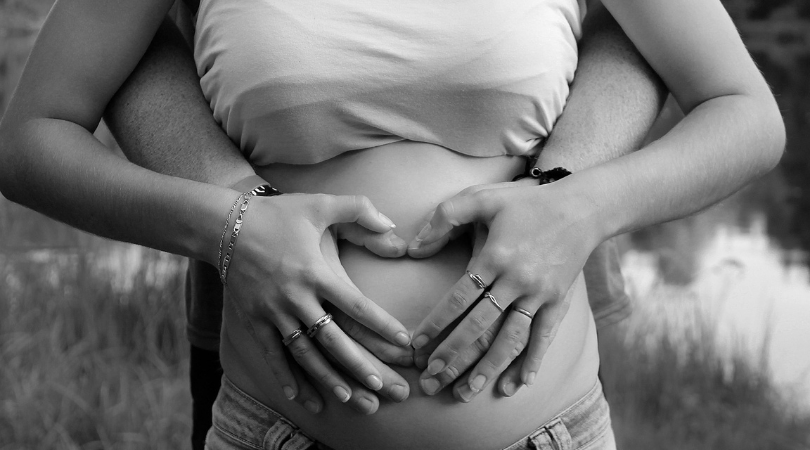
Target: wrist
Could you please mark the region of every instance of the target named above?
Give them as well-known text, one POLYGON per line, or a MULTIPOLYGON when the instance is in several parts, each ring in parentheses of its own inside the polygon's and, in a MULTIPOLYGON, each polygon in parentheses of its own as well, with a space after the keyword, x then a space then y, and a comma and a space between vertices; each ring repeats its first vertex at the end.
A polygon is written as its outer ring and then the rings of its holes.
MULTIPOLYGON (((222 188, 206 184, 200 184, 194 199, 194 204, 187 206, 195 211, 195 223, 188 231, 188 256, 201 261, 205 261, 215 267, 219 267, 219 253, 221 237, 229 211, 235 200, 240 196, 241 192, 232 189, 222 188)), ((232 223, 227 226, 232 227, 232 223)))
POLYGON ((551 184, 540 186, 540 188, 553 189, 554 198, 564 199, 565 204, 574 212, 574 220, 579 227, 583 239, 594 247, 594 248, 606 240, 618 233, 614 218, 611 212, 612 205, 602 196, 598 185, 593 182, 590 171, 585 171, 573 174, 551 184))

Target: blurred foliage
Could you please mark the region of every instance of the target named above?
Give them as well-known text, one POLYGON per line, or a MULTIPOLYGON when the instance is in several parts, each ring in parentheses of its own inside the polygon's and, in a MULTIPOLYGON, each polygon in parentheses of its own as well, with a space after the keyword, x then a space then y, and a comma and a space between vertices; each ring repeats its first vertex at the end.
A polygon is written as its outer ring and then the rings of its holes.
POLYGON ((643 312, 636 310, 633 320, 600 332, 601 373, 613 419, 618 449, 697 450, 733 449, 738 450, 789 450, 810 449, 810 414, 800 411, 774 386, 766 363, 767 355, 758 363, 741 351, 731 353, 718 349, 715 332, 718 327, 697 310, 689 327, 669 325, 661 320, 661 312, 653 309, 643 312))
POLYGON ((94 250, 0 253, 0 417, 0 449, 177 449, 186 447, 190 430, 190 400, 186 378, 188 367, 187 345, 185 341, 180 258, 150 250, 118 244, 107 244, 94 250), (109 272, 109 263, 124 257, 130 248, 138 251, 137 264, 128 272, 126 284, 109 272))

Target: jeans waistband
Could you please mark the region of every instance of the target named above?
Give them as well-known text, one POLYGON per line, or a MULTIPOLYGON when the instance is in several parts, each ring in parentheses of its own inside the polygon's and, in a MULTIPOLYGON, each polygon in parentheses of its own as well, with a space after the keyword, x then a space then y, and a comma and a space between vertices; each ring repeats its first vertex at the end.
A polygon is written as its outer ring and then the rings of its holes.
MULTIPOLYGON (((239 443, 239 448, 298 450, 321 448, 327 448, 307 435, 294 424, 281 415, 256 400, 233 384, 227 377, 223 376, 221 389, 214 407, 214 427, 216 431, 239 443)), ((610 422, 609 407, 603 396, 601 384, 597 381, 593 388, 583 397, 554 418, 539 427, 527 436, 508 446, 504 450, 539 449, 562 450, 587 448, 592 449, 615 448, 610 422), (604 443, 597 444, 601 439, 604 443)))
POLYGON ((603 395, 601 382, 597 381, 593 388, 583 397, 554 418, 539 427, 528 436, 503 449, 506 450, 516 450, 529 448, 562 450, 585 448, 598 440, 603 439, 607 445, 599 446, 595 448, 610 448, 614 446, 610 418, 609 406, 603 395))
POLYGON ((259 402, 233 384, 224 374, 222 380, 222 387, 213 408, 214 427, 219 432, 240 443, 243 447, 259 449, 271 449, 300 450, 315 448, 316 442, 301 431, 298 427, 276 412, 265 405, 259 402))

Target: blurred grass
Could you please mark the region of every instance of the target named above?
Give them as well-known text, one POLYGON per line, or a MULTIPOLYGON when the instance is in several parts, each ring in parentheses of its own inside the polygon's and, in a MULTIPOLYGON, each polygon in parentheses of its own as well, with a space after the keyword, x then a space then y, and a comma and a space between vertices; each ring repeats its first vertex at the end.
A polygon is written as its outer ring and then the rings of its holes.
POLYGON ((6 241, 0 256, 0 449, 177 449, 186 447, 190 430, 190 398, 186 381, 188 359, 183 326, 182 279, 178 276, 181 259, 158 252, 90 238, 92 245, 81 249, 62 246, 54 250, 22 250, 6 241), (127 269, 126 282, 110 270, 111 264, 132 254, 134 248, 140 263, 127 269))
MULTIPOLYGON (((810 450, 810 411, 801 409, 785 389, 777 390, 767 366, 768 356, 764 350, 755 358, 740 345, 731 350, 718 348, 716 331, 718 324, 698 308, 691 310, 686 324, 660 316, 662 309, 653 307, 638 308, 630 320, 600 332, 601 369, 607 397, 611 407, 618 449, 700 450, 723 449, 746 450, 763 449, 810 450)), ((761 349, 768 349, 768 344, 764 342, 761 349)))

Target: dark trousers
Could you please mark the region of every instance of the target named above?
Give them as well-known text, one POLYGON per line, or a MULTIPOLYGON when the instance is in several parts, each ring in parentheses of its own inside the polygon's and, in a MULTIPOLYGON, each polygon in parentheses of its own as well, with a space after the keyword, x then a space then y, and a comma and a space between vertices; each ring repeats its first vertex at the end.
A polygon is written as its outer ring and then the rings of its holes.
POLYGON ((192 401, 192 450, 204 450, 206 435, 212 424, 212 407, 219 391, 223 372, 217 351, 206 350, 190 345, 190 386, 192 401))

